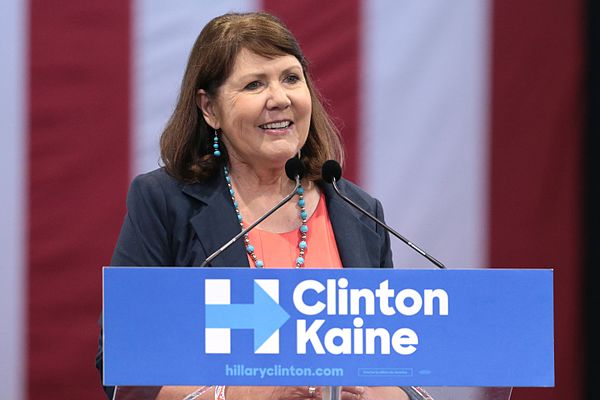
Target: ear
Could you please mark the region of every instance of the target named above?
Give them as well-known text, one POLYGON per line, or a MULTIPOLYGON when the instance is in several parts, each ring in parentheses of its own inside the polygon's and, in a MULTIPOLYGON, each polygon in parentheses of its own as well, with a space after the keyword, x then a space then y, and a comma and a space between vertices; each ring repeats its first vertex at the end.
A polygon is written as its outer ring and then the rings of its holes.
POLYGON ((220 122, 218 116, 215 111, 215 105, 213 100, 204 89, 199 89, 196 94, 196 103, 198 107, 201 111, 206 122, 209 125, 214 129, 220 129, 220 122))

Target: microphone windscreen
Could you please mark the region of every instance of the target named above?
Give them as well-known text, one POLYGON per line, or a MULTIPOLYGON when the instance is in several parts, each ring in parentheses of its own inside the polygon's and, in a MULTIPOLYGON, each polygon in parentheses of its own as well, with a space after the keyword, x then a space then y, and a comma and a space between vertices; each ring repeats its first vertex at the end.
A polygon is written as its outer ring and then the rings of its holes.
POLYGON ((297 175, 300 179, 303 177, 305 170, 304 164, 299 158, 293 157, 286 162, 285 167, 285 171, 288 178, 295 181, 297 175))
POLYGON ((341 178, 342 172, 341 166, 337 161, 333 160, 328 160, 323 164, 322 169, 322 176, 323 180, 329 183, 332 183, 334 179, 337 181, 341 178))

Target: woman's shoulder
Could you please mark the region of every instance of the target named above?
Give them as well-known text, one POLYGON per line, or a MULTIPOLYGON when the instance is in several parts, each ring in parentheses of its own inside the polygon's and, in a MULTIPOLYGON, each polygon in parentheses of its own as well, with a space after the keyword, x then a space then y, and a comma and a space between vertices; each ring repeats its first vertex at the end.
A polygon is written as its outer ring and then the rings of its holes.
POLYGON ((365 191, 365 190, 355 183, 349 180, 342 178, 337 184, 340 190, 344 189, 348 194, 353 194, 357 196, 365 197, 366 198, 373 199, 373 197, 365 191))
MULTIPOLYGON (((346 179, 342 178, 337 184, 340 191, 351 199, 360 204, 364 206, 374 206, 379 201, 362 188, 356 184, 346 179)), ((326 184, 325 183, 326 187, 330 187, 330 184, 326 184)))
POLYGON ((127 196, 127 207, 130 213, 135 213, 141 210, 164 210, 166 207, 166 199, 174 192, 178 185, 176 180, 168 175, 162 167, 153 171, 137 175, 130 184, 127 196))
POLYGON ((146 205, 155 205, 180 210, 189 211, 190 204, 197 201, 208 203, 215 193, 219 191, 223 183, 217 178, 201 183, 186 183, 179 180, 168 173, 165 168, 158 168, 158 169, 136 176, 133 180, 130 187, 128 197, 128 203, 136 204, 143 203, 146 205))
POLYGON ((163 190, 175 190, 173 189, 181 190, 184 184, 182 183, 172 176, 168 174, 165 168, 161 167, 152 171, 140 174, 135 177, 131 183, 131 187, 146 190, 160 189, 163 190))

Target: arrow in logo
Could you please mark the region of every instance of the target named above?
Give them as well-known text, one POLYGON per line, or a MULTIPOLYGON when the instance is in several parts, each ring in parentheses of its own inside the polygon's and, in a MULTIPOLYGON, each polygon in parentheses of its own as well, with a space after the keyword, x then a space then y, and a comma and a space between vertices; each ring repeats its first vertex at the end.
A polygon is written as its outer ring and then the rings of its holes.
POLYGON ((251 304, 209 304, 205 305, 206 315, 206 328, 252 329, 254 332, 254 352, 281 327, 290 317, 288 313, 258 284, 254 281, 254 302, 251 304))

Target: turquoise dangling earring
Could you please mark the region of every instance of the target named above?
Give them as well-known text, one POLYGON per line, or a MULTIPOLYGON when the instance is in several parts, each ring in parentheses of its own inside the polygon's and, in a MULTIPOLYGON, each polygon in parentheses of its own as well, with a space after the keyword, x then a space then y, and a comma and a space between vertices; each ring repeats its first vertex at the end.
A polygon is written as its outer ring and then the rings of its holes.
POLYGON ((219 143, 218 132, 219 131, 215 130, 215 135, 213 141, 213 150, 214 148, 213 154, 215 157, 219 157, 221 154, 219 147, 219 143))

